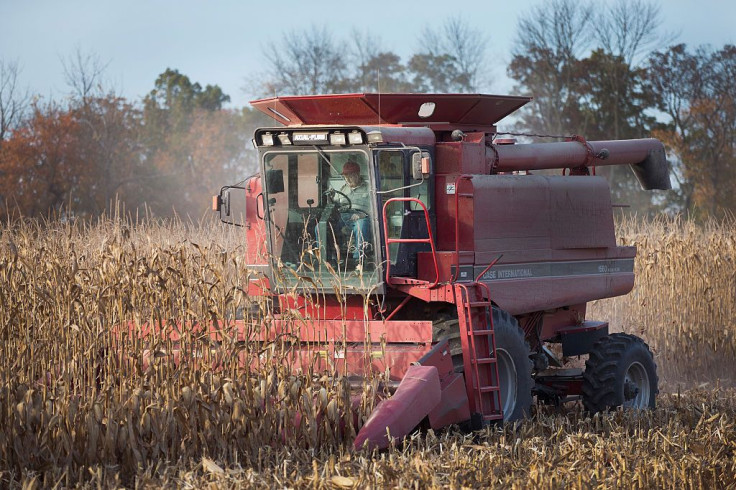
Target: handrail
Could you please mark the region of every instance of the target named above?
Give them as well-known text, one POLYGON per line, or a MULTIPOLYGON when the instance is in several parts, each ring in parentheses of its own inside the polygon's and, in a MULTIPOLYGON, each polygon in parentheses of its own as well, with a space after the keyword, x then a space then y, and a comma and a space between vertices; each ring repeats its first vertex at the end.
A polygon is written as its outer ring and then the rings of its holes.
POLYGON ((503 254, 501 254, 493 260, 491 262, 487 267, 482 270, 480 274, 479 273, 475 279, 476 283, 480 282, 481 277, 497 263, 503 256, 503 254))
POLYGON ((391 280, 390 271, 391 262, 390 258, 389 245, 392 243, 430 243, 436 276, 434 282, 428 284, 428 288, 434 288, 439 282, 439 269, 436 250, 430 221, 427 208, 423 202, 417 198, 413 197, 395 197, 388 199, 384 204, 382 209, 385 244, 387 256, 386 275, 386 283, 390 285, 397 284, 391 280), (425 221, 427 225, 428 235, 427 239, 415 238, 398 238, 394 239, 389 237, 387 210, 388 205, 394 202, 414 202, 420 205, 424 213, 425 221))

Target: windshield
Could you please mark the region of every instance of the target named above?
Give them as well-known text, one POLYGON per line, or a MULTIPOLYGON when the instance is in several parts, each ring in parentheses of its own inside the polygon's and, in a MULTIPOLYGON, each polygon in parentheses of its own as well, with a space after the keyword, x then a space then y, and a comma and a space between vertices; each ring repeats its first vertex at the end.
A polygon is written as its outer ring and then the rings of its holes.
POLYGON ((285 151, 269 151, 264 154, 265 197, 268 204, 269 236, 276 278, 288 286, 327 288, 344 287, 363 290, 368 290, 377 284, 376 247, 375 191, 366 152, 354 150, 325 150, 312 147, 285 151))

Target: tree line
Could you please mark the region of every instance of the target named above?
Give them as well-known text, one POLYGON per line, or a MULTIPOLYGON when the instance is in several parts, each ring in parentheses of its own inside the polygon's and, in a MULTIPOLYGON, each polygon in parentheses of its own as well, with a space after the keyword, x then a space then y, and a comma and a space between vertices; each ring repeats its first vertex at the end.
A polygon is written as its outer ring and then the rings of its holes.
MULTIPOLYGON (((168 68, 155 79, 154 88, 140 101, 130 101, 104 88, 101 82, 102 73, 97 57, 78 54, 66 68, 70 94, 62 101, 31 98, 21 91, 8 89, 0 93, 0 118, 7 129, 0 140, 0 216, 95 216, 122 202, 129 212, 141 212, 157 216, 178 215, 200 217, 209 206, 209 197, 223 185, 242 178, 243 172, 255 168, 254 156, 247 146, 254 127, 263 121, 250 109, 223 109, 229 98, 217 85, 201 86, 176 70, 168 68), (3 110, 4 107, 21 107, 27 103, 25 110, 3 110)), ((0 64, 0 80, 14 80, 18 65, 0 64)))
MULTIPOLYGON (((736 108, 735 103, 736 47, 687 46, 675 42, 677 36, 663 31, 659 5, 645 0, 613 0, 604 7, 574 0, 551 0, 518 17, 513 50, 506 72, 514 84, 513 94, 535 97, 503 130, 517 133, 520 140, 565 138, 577 134, 591 140, 657 137, 666 145, 676 189, 653 195, 641 192, 627 168, 600 168, 611 180, 614 202, 631 204, 630 211, 641 213, 687 213, 699 217, 727 215, 736 210, 736 108)), ((17 86, 18 64, 0 61, 0 217, 58 214, 95 216, 119 200, 131 211, 140 209, 163 217, 175 213, 197 217, 206 211, 211 193, 256 171, 255 152, 248 146, 255 127, 274 123, 249 107, 227 108, 229 97, 218 85, 203 85, 169 67, 154 81, 152 90, 141 100, 130 101, 103 86, 104 65, 95 56, 78 53, 62 63, 70 94, 61 101, 32 97, 17 86)), ((492 39, 459 17, 451 17, 438 26, 424 28, 419 34, 421 48, 404 60, 369 34, 353 31, 348 42, 336 38, 326 26, 285 33, 278 42, 267 46, 267 72, 251 75, 249 91, 263 96, 355 92, 479 92, 492 84, 492 68, 498 66, 499 53, 491 52, 492 39)))

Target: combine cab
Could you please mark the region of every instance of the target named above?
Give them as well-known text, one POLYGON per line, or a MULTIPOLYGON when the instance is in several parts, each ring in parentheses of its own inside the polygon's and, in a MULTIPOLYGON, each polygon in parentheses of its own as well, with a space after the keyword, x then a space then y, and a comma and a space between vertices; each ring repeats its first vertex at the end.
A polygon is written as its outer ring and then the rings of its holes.
POLYGON ((234 199, 244 197, 248 263, 254 272, 248 293, 268 297, 274 304, 273 318, 255 341, 269 342, 287 330, 298 337, 294 343, 293 370, 305 367, 350 375, 355 382, 372 373, 388 373, 393 395, 379 404, 359 433, 354 446, 387 447, 391 437, 402 437, 424 420, 433 428, 470 421, 473 426, 496 420, 514 420, 528 415, 533 397, 554 403, 578 396, 591 412, 622 405, 637 408, 655 407, 657 371, 647 344, 633 335, 609 333, 607 322, 586 319, 587 302, 626 294, 633 288, 635 247, 617 247, 608 182, 594 173, 597 166, 629 164, 645 189, 668 189, 670 184, 663 146, 658 140, 586 141, 578 136, 560 143, 522 144, 496 139, 496 122, 526 104, 530 98, 492 95, 354 94, 349 95, 284 97, 254 101, 253 105, 282 125, 257 130, 254 140, 259 152, 260 172, 241 187, 224 187, 213 203, 225 223, 235 220, 234 199), (588 355, 585 370, 565 367, 566 358, 588 355), (534 173, 541 169, 561 169, 553 176, 534 173), (288 311, 299 310, 298 329, 288 311))

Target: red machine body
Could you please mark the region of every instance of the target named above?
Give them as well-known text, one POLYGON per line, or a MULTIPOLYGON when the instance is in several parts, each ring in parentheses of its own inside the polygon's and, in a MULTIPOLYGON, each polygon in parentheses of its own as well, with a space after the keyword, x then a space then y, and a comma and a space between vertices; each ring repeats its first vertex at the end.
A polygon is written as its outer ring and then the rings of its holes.
MULTIPOLYGON (((615 351, 606 322, 585 320, 586 302, 626 294, 633 288, 635 248, 617 246, 608 182, 594 175, 595 166, 629 164, 644 188, 670 188, 663 146, 656 139, 590 142, 576 136, 565 142, 541 144, 494 144, 495 123, 531 100, 526 97, 434 94, 353 94, 328 96, 282 97, 255 101, 251 104, 285 126, 256 130, 255 141, 260 153, 261 172, 239 189, 225 187, 214 203, 224 221, 232 220, 230 192, 245 192, 246 257, 253 273, 249 278, 249 294, 269 297, 274 303, 273 318, 253 341, 268 342, 287 330, 300 339, 291 368, 311 368, 356 376, 387 371, 396 388, 394 397, 381 403, 359 434, 355 446, 387 447, 386 428, 395 438, 407 433, 426 417, 432 428, 465 421, 509 420, 527 415, 532 398, 557 401, 581 394, 587 406, 596 408, 600 390, 621 391, 619 403, 653 407, 657 379, 645 358, 626 370, 619 386, 607 387, 591 373, 564 368, 565 357, 615 351), (345 185, 345 173, 357 166, 368 198, 345 185), (560 169, 557 175, 537 174, 540 169, 560 169), (549 344, 560 344, 557 353, 549 344)), ((628 337, 626 349, 639 347, 628 337)))

